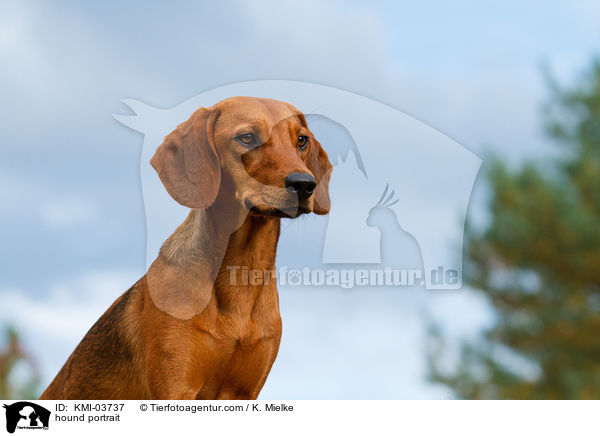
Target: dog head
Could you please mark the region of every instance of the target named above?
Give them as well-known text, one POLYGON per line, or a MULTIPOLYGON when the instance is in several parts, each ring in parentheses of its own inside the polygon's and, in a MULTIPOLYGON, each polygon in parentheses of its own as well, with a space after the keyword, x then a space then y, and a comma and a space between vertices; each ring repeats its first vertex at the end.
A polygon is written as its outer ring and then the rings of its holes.
POLYGON ((295 217, 304 213, 327 214, 330 208, 330 200, 328 187, 332 166, 325 151, 309 129, 303 114, 290 104, 276 100, 247 97, 233 97, 222 101, 209 108, 200 108, 187 120, 170 133, 159 147, 151 161, 167 191, 176 201, 185 206, 196 209, 209 207, 220 197, 232 198, 252 214, 264 216, 285 217, 295 217))

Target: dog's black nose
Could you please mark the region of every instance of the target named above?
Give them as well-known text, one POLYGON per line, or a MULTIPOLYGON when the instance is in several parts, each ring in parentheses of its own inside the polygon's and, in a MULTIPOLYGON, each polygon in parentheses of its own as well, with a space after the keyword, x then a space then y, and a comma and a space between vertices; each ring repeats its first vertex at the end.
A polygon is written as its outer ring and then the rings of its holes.
POLYGON ((299 200, 304 200, 308 198, 313 192, 316 186, 316 182, 313 176, 307 173, 293 172, 288 175, 285 179, 285 184, 286 188, 289 192, 297 194, 299 200))

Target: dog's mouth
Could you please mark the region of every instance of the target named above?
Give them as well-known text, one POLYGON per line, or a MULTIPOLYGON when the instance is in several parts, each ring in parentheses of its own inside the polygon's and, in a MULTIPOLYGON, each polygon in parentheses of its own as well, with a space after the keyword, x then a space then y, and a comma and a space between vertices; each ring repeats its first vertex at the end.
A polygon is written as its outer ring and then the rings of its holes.
POLYGON ((257 203, 249 199, 245 200, 246 207, 252 215, 267 217, 290 218, 296 218, 303 214, 307 214, 312 212, 310 208, 303 204, 298 204, 277 206, 269 205, 265 203, 257 203))

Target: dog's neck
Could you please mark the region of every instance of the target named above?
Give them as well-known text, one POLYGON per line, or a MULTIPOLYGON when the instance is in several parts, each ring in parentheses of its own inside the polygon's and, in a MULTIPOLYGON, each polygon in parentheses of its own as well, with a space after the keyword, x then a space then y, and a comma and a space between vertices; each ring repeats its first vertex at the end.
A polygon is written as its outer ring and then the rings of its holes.
POLYGON ((212 207, 202 210, 192 210, 187 218, 162 246, 161 255, 170 263, 179 265, 191 271, 210 264, 214 273, 228 266, 236 266, 252 268, 261 268, 274 267, 275 256, 280 226, 280 218, 269 218, 248 214, 246 210, 241 212, 233 211, 226 212, 212 207))
MULTIPOLYGON (((280 229, 280 218, 265 217, 253 215, 240 205, 233 195, 224 195, 220 194, 212 206, 201 210, 192 210, 186 219, 166 241, 161 248, 159 256, 148 272, 149 290, 156 305, 175 316, 187 319, 202 312, 212 297, 222 309, 235 305, 237 292, 244 287, 251 290, 252 298, 256 300, 263 286, 251 286, 240 276, 242 271, 257 270, 262 274, 268 274, 275 269, 275 258, 280 229), (154 294, 152 289, 163 289, 166 281, 172 282, 169 293, 154 294)), ((270 278, 275 285, 275 277, 270 278)))
POLYGON ((170 263, 179 265, 193 271, 200 266, 205 266, 208 259, 215 272, 224 267, 237 265, 252 268, 274 267, 274 263, 280 226, 280 218, 251 215, 233 196, 221 193, 209 208, 192 210, 186 219, 166 241, 161 248, 160 254, 170 263), (224 262, 214 262, 219 258, 224 262))

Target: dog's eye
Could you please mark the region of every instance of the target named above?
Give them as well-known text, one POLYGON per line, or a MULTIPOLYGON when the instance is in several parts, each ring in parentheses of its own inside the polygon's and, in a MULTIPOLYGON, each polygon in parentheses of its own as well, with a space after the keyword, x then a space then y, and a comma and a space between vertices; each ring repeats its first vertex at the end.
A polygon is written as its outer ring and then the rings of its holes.
POLYGON ((308 143, 308 136, 299 136, 297 145, 300 150, 304 150, 306 147, 308 143))
POLYGON ((255 135, 251 133, 245 133, 238 135, 236 138, 241 144, 247 147, 252 147, 256 145, 257 141, 255 135))

